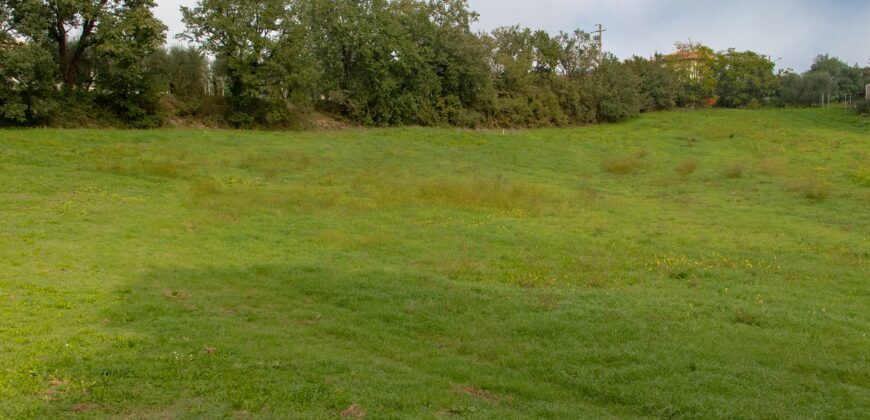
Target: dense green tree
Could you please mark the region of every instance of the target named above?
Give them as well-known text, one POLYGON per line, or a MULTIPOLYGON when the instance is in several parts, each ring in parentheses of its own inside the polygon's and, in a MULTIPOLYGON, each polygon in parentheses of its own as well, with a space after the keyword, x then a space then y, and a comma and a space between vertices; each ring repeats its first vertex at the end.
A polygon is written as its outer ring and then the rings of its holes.
POLYGON ((587 75, 597 66, 600 55, 598 48, 597 43, 593 42, 591 35, 581 30, 576 30, 572 33, 560 32, 556 37, 560 47, 559 56, 559 73, 569 78, 575 79, 582 76, 587 75))
POLYGON ((665 65, 664 55, 657 55, 649 59, 636 56, 626 62, 627 67, 639 78, 639 91, 641 98, 641 110, 646 111, 667 110, 676 106, 679 99, 684 96, 684 87, 673 69, 665 65))
POLYGON ((597 121, 604 122, 617 122, 637 116, 642 108, 642 97, 639 89, 641 82, 640 78, 632 72, 630 67, 609 54, 604 59, 596 70, 594 79, 596 91, 595 100, 597 112, 597 121))
MULTIPOLYGON (((145 81, 143 59, 164 42, 165 26, 153 16, 152 10, 155 5, 152 0, 64 0, 0 0, 9 17, 6 29, 31 48, 41 48, 53 58, 50 73, 57 75, 57 82, 68 95, 88 96, 93 91, 98 94, 102 103, 130 123, 151 125, 157 109, 156 97, 145 81)), ((49 64, 34 50, 32 68, 49 64)), ((41 100, 48 101, 59 95, 43 90, 41 100)), ((73 106, 83 101, 70 99, 66 102, 73 106)), ((49 70, 40 70, 41 75, 49 70)))
POLYGON ((28 123, 40 123, 48 119, 58 106, 56 98, 54 60, 48 52, 34 44, 15 44, 7 42, 0 44, 0 121, 11 121, 19 124, 28 123))
POLYGON ((827 96, 829 93, 834 92, 838 89, 838 84, 836 79, 826 71, 811 71, 804 74, 797 74, 791 71, 787 71, 779 74, 779 100, 782 105, 803 106, 808 106, 821 104, 823 96, 827 96))
POLYGON ((847 94, 858 95, 862 94, 864 89, 863 78, 863 69, 857 66, 850 66, 836 57, 826 54, 817 56, 808 73, 826 73, 832 76, 835 80, 837 85, 835 90, 828 92, 836 96, 847 94))
POLYGON ((475 125, 482 121, 494 96, 491 88, 488 56, 484 41, 471 31, 471 25, 477 18, 464 0, 442 0, 425 2, 410 0, 333 1, 307 0, 305 9, 304 24, 309 35, 308 44, 322 70, 320 84, 321 106, 364 124, 412 124, 429 125, 442 124, 475 125))
POLYGON ((719 53, 714 63, 714 68, 716 79, 716 89, 719 105, 727 107, 741 107, 756 104, 756 105, 770 101, 776 90, 776 78, 774 72, 775 64, 766 57, 750 51, 739 52, 733 49, 729 49, 719 53))
POLYGON ((498 28, 492 32, 494 84, 498 94, 496 105, 496 119, 499 124, 514 126, 560 125, 568 123, 567 117, 563 111, 558 95, 553 87, 557 76, 555 72, 559 57, 558 48, 554 50, 547 34, 542 31, 533 32, 531 29, 514 26, 498 28))
POLYGON ((183 19, 187 27, 181 37, 200 44, 207 51, 220 60, 228 82, 228 93, 232 102, 232 112, 228 119, 236 126, 250 126, 258 124, 272 124, 286 121, 290 116, 289 102, 291 98, 297 99, 297 106, 306 95, 298 93, 301 86, 306 93, 308 86, 314 82, 311 76, 311 64, 301 46, 305 43, 301 38, 305 31, 300 27, 297 4, 290 0, 202 0, 193 7, 181 7, 183 19))
POLYGON ((482 123, 484 118, 491 113, 496 94, 492 86, 489 47, 480 36, 472 31, 471 25, 477 21, 478 15, 470 10, 466 0, 438 0, 429 2, 431 21, 435 26, 435 35, 432 47, 434 55, 432 65, 440 83, 441 95, 438 106, 442 121, 454 125, 472 126, 482 123))
POLYGON ((166 26, 154 17, 151 10, 156 5, 150 0, 128 1, 116 5, 111 14, 106 14, 103 18, 94 51, 95 84, 99 99, 110 106, 124 119, 137 126, 153 126, 159 124, 159 87, 147 76, 146 57, 155 52, 165 41, 166 26))
POLYGON ((207 92, 209 72, 209 63, 205 56, 197 49, 189 47, 174 46, 170 48, 160 48, 148 57, 146 61, 147 72, 155 89, 169 98, 172 109, 168 110, 179 116, 194 116, 201 107, 207 92))
POLYGON ((0 1, 0 47, 7 45, 12 42, 11 25, 10 27, 11 14, 11 10, 9 9, 9 5, 5 2, 0 1))

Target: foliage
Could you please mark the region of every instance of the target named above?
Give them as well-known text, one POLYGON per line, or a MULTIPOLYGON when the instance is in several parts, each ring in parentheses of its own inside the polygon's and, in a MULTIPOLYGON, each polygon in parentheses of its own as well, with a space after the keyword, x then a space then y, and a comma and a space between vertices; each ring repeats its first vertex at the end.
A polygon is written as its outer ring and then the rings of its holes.
POLYGON ((826 55, 818 57, 810 71, 800 76, 786 71, 774 77, 773 63, 755 52, 730 49, 717 53, 700 43, 678 42, 674 54, 622 61, 600 50, 592 35, 580 30, 555 34, 518 26, 497 28, 490 33, 473 32, 472 26, 478 17, 466 0, 202 0, 180 10, 187 29, 180 37, 196 47, 164 49, 164 27, 153 15, 154 0, 0 0, 0 41, 8 68, 0 70, 5 75, 6 117, 25 125, 57 120, 50 115, 58 102, 77 107, 75 115, 92 114, 101 121, 146 128, 164 123, 166 117, 238 127, 297 127, 322 116, 367 126, 545 127, 621 121, 636 117, 639 112, 712 106, 749 107, 771 104, 807 106, 825 94, 857 93, 869 72, 826 55), (33 56, 18 54, 23 43, 33 56), (50 73, 56 90, 48 90, 50 73))
POLYGON ((858 95, 864 94, 864 86, 863 81, 864 75, 863 69, 857 66, 850 66, 839 59, 826 54, 817 56, 809 71, 812 74, 830 74, 835 80, 837 85, 835 90, 829 93, 838 96, 847 94, 858 95))
POLYGON ((209 63, 205 56, 197 49, 189 47, 174 46, 170 48, 160 48, 149 56, 145 63, 146 71, 155 89, 163 94, 171 96, 173 103, 173 113, 182 116, 189 116, 196 115, 201 109, 206 98, 209 72, 209 63))
POLYGON ((153 16, 154 1, 148 0, 126 0, 122 1, 90 0, 47 1, 43 0, 2 0, 0 8, 9 15, 3 32, 15 34, 18 43, 26 44, 34 56, 29 67, 46 66, 39 72, 55 74, 55 83, 61 87, 61 92, 40 91, 40 100, 47 102, 65 101, 69 98, 93 94, 99 96, 105 107, 133 125, 150 126, 159 122, 156 96, 144 77, 143 59, 164 42, 165 26, 153 16), (53 64, 45 61, 45 52, 52 58, 53 64))
POLYGON ((826 72, 809 72, 801 75, 787 70, 779 75, 779 100, 784 105, 789 105, 808 106, 821 104, 830 92, 834 92, 838 87, 837 81, 833 76, 826 72))
POLYGON ((0 45, 0 121, 4 120, 20 124, 29 123, 33 124, 45 122, 57 108, 53 59, 49 53, 40 47, 30 44, 21 45, 9 43, 5 45, 0 45))
POLYGON ((597 121, 604 122, 618 122, 637 116, 641 110, 642 102, 642 97, 639 90, 640 78, 632 72, 630 68, 612 56, 606 56, 596 71, 593 78, 594 83, 595 101, 597 112, 597 121))
POLYGON ((750 51, 740 52, 733 49, 729 49, 718 54, 714 66, 717 82, 717 101, 719 105, 727 107, 744 107, 754 103, 765 103, 770 102, 776 91, 776 78, 774 74, 774 63, 764 56, 750 51))
POLYGON ((272 124, 286 122, 289 117, 288 98, 305 98, 298 91, 314 81, 309 72, 305 54, 299 54, 300 37, 305 33, 300 24, 296 3, 286 0, 241 0, 202 0, 194 7, 181 7, 183 19, 187 27, 181 38, 200 43, 205 50, 220 60, 228 82, 228 93, 232 102, 232 111, 228 118, 235 126, 248 127, 260 124, 272 124))
POLYGON ((101 24, 94 53, 96 91, 102 101, 117 112, 121 117, 137 127, 155 126, 160 124, 159 107, 159 89, 147 75, 145 59, 159 49, 164 42, 166 27, 154 17, 151 10, 156 4, 152 1, 139 0, 122 3, 112 13, 105 16, 101 24))
POLYGON ((684 87, 682 96, 677 101, 679 106, 690 107, 707 106, 716 102, 717 75, 715 70, 716 54, 712 49, 699 43, 685 42, 675 42, 676 52, 665 57, 664 61, 666 66, 674 71, 684 87))
POLYGON ((675 107, 680 99, 685 97, 684 86, 680 81, 677 73, 665 65, 665 56, 657 55, 649 59, 635 56, 625 63, 640 81, 639 92, 641 99, 641 110, 646 111, 653 111, 666 110, 675 107))

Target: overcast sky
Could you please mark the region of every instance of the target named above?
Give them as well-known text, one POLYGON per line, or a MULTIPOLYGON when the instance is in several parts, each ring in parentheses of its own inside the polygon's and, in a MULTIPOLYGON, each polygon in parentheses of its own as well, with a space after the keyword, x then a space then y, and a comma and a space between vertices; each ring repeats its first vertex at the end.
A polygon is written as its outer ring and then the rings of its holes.
MULTIPOLYGON (((717 50, 733 47, 742 50, 749 49, 779 59, 778 67, 805 71, 818 53, 830 53, 851 64, 870 65, 870 0, 606 0, 469 0, 472 9, 481 14, 477 29, 488 31, 496 27, 518 24, 555 33, 561 30, 570 31, 577 28, 592 32, 596 23, 602 23, 607 31, 604 37, 605 49, 624 59, 633 55, 649 56, 656 52, 670 52, 676 40, 690 40, 704 43, 717 50)), ((194 5, 196 0, 158 0, 157 16, 170 27, 170 37, 183 29, 178 9, 180 5, 194 5)))

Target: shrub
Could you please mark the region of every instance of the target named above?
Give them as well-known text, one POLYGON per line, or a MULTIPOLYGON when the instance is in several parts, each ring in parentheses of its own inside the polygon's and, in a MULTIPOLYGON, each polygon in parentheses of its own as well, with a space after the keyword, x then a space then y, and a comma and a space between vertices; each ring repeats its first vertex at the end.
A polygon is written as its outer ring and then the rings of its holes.
POLYGON ((688 160, 679 164, 676 168, 676 172, 681 175, 690 175, 697 171, 697 163, 693 160, 688 160))
POLYGON ((870 115, 870 99, 866 99, 856 103, 856 111, 858 114, 865 115, 870 115))

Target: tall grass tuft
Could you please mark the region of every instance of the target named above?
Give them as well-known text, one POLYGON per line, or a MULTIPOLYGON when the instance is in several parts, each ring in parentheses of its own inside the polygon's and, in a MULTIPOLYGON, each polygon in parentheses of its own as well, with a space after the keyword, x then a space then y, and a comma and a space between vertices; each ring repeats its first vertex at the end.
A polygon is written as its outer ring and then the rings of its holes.
POLYGON ((809 178, 793 182, 790 186, 790 190, 798 193, 811 200, 820 201, 828 199, 831 195, 833 187, 829 183, 817 178, 809 178))

